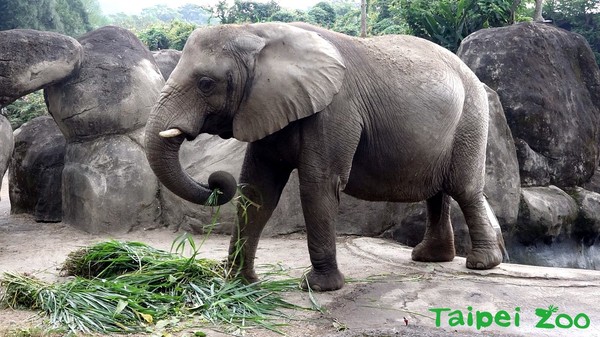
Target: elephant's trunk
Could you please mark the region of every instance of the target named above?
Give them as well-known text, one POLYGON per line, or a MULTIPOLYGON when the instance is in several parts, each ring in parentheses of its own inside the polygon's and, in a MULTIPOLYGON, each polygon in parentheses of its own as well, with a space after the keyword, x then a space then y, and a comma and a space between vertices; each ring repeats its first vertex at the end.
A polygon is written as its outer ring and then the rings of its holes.
POLYGON ((161 122, 160 116, 167 116, 172 115, 162 110, 165 105, 158 104, 152 112, 146 125, 145 141, 146 153, 149 164, 161 183, 178 196, 193 203, 214 206, 221 205, 231 200, 235 195, 237 188, 236 180, 227 172, 219 171, 212 173, 208 180, 208 185, 197 182, 186 173, 181 166, 179 159, 179 150, 184 140, 186 135, 182 134, 177 135, 179 129, 172 129, 167 123, 161 122), (218 192, 215 199, 210 198, 216 188, 218 192))

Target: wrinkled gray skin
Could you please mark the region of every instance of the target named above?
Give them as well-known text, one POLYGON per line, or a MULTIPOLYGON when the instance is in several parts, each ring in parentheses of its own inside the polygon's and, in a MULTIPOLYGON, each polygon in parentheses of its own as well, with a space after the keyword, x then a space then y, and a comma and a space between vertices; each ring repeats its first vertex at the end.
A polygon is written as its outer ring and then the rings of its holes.
POLYGON ((13 131, 9 121, 2 115, 0 115, 0 184, 5 174, 14 149, 14 142, 13 131))
POLYGON ((182 170, 178 160, 178 150, 184 139, 193 139, 200 133, 216 134, 224 138, 234 137, 249 143, 239 182, 246 186, 244 193, 261 206, 248 208, 248 219, 234 235, 230 247, 230 260, 247 280, 255 282, 254 259, 261 231, 274 210, 291 171, 297 168, 312 268, 304 285, 322 291, 340 289, 345 280, 337 265, 334 221, 338 208, 340 191, 365 200, 406 202, 426 199, 429 219, 424 239, 413 251, 412 258, 417 261, 451 261, 455 253, 449 214, 450 195, 458 202, 468 225, 473 247, 467 259, 467 268, 488 269, 502 262, 502 254, 485 209, 483 196, 485 153, 488 123, 488 106, 486 92, 476 76, 452 53, 427 41, 409 36, 388 36, 362 40, 303 24, 266 23, 250 25, 225 25, 198 29, 189 38, 178 65, 167 82, 150 116, 146 130, 146 151, 151 167, 164 185, 187 201, 204 204, 214 188, 221 190, 217 203, 222 204, 230 200, 236 192, 235 179, 225 172, 215 172, 209 177, 208 185, 195 182, 182 170), (237 241, 242 243, 241 254, 234 254, 237 241))

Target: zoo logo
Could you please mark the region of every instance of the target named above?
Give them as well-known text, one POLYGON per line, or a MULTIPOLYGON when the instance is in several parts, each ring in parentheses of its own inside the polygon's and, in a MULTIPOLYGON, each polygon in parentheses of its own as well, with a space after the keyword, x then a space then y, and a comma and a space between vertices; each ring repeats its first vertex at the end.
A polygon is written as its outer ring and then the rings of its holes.
MULTIPOLYGON (((432 308, 428 310, 436 314, 435 324, 437 328, 441 326, 442 316, 442 312, 448 312, 447 317, 448 325, 452 327, 461 326, 475 327, 478 331, 479 329, 489 327, 493 324, 500 327, 509 327, 512 323, 516 327, 520 327, 521 307, 516 307, 512 316, 505 310, 501 310, 494 314, 486 311, 476 311, 474 314, 472 306, 468 306, 466 314, 459 310, 453 310, 449 308, 432 308)), ((539 319, 535 327, 539 329, 570 329, 574 327, 578 329, 585 329, 589 328, 591 324, 591 320, 588 315, 584 313, 580 313, 573 317, 565 313, 560 313, 552 320, 552 315, 558 312, 558 307, 551 305, 547 309, 541 308, 535 309, 535 314, 539 319)))

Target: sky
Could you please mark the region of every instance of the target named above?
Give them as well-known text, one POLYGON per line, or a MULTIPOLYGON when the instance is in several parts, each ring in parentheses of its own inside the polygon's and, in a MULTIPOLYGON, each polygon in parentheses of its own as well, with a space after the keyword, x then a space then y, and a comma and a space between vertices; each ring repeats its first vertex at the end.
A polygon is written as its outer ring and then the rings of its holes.
MULTIPOLYGON (((218 0, 98 0, 104 14, 107 15, 122 12, 129 14, 139 14, 143 8, 151 7, 158 4, 165 4, 171 7, 176 8, 187 3, 191 3, 204 6, 217 4, 218 0)), ((308 9, 317 3, 323 0, 276 0, 281 7, 293 9, 308 9)), ((268 2, 268 0, 256 0, 261 1, 268 2)))

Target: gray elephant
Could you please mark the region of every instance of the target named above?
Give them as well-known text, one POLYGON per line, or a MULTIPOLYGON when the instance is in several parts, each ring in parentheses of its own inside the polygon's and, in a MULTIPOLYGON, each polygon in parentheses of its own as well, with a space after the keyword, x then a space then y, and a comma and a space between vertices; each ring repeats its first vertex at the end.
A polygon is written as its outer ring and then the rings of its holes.
POLYGON ((13 152, 14 144, 13 131, 9 121, 2 115, 0 115, 0 188, 1 186, 2 180, 5 174, 13 152))
POLYGON ((491 225, 483 192, 486 142, 488 130, 488 100, 482 83, 454 54, 430 42, 410 36, 387 36, 368 39, 358 39, 305 24, 264 23, 244 25, 226 25, 197 29, 188 40, 179 63, 168 80, 146 126, 146 153, 153 171, 165 186, 184 199, 204 205, 215 189, 219 189, 215 204, 227 203, 236 194, 236 181, 229 173, 215 171, 204 184, 196 182, 182 169, 178 159, 178 151, 183 141, 207 133, 249 142, 239 181, 246 195, 259 206, 247 209, 247 218, 239 211, 240 227, 234 231, 230 247, 230 261, 247 281, 255 281, 254 260, 261 231, 275 208, 292 169, 297 169, 312 269, 307 274, 303 286, 322 291, 340 289, 345 281, 337 265, 334 220, 336 216, 341 192, 366 200, 405 202, 427 200, 428 222, 424 240, 413 249, 412 258, 417 261, 451 261, 455 253, 449 210, 450 196, 458 202, 468 225, 473 246, 466 263, 468 268, 489 269, 501 263, 502 255, 495 232, 491 225))

